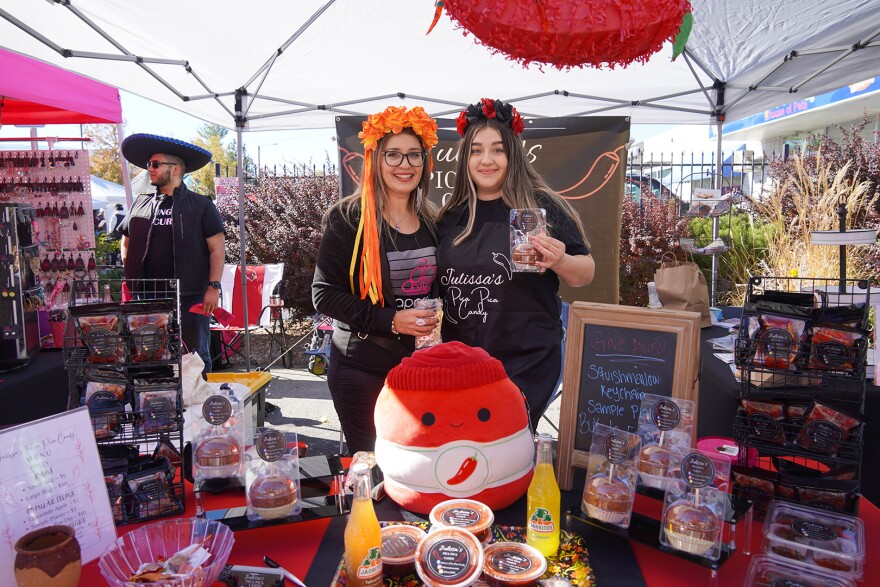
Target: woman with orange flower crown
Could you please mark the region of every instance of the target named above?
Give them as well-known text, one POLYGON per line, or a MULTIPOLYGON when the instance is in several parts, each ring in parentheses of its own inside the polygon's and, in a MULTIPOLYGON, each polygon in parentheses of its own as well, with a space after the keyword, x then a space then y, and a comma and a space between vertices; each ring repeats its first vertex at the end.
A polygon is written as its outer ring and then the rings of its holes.
POLYGON ((364 162, 360 186, 355 193, 341 200, 326 213, 312 289, 313 304, 317 310, 335 320, 328 374, 328 385, 350 453, 373 450, 376 437, 373 414, 377 398, 389 370, 415 351, 415 337, 429 335, 438 321, 434 310, 414 309, 415 299, 437 297, 435 249, 437 241, 434 209, 426 197, 432 168, 429 152, 437 143, 437 124, 423 109, 392 106, 367 118, 359 135, 364 146, 364 162))
POLYGON ((558 293, 560 279, 573 288, 591 283, 595 267, 579 217, 572 208, 546 184, 530 164, 519 137, 525 126, 521 115, 509 104, 485 98, 465 110, 458 116, 459 151, 453 192, 439 213, 437 259, 440 272, 440 289, 444 298, 443 341, 457 340, 484 349, 502 362, 511 380, 518 385, 528 401, 531 424, 534 431, 557 382, 561 367, 562 325, 560 321, 561 303, 558 293), (537 253, 531 252, 527 263, 537 267, 533 272, 517 272, 511 257, 510 210, 531 208, 545 210, 548 236, 527 236, 537 253))

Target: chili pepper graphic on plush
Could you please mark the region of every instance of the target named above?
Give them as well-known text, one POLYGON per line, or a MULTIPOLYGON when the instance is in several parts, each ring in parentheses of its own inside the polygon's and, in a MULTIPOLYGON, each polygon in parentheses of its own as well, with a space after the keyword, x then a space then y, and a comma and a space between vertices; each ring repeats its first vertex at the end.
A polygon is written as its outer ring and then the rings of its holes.
POLYGON ((507 376, 501 364, 482 349, 470 347, 458 342, 449 342, 418 351, 389 372, 384 389, 380 392, 374 415, 377 430, 376 459, 384 474, 386 494, 398 504, 413 512, 428 513, 433 506, 448 499, 467 498, 479 501, 494 509, 505 508, 525 493, 532 475, 534 446, 522 393, 507 376))
POLYGON ((455 475, 446 481, 446 485, 457 485, 467 480, 474 472, 477 466, 477 457, 476 453, 473 457, 469 457, 464 460, 455 475))

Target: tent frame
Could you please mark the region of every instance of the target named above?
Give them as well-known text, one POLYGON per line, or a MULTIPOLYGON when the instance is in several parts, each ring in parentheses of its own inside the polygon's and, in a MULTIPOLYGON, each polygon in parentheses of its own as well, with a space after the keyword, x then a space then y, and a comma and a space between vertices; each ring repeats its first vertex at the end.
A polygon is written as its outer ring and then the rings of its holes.
MULTIPOLYGON (((452 109, 434 114, 440 116, 456 113, 468 104, 398 93, 368 97, 332 104, 315 104, 261 94, 262 85, 280 56, 337 1, 329 0, 318 8, 282 45, 275 50, 244 84, 231 91, 216 92, 201 78, 188 61, 136 55, 75 7, 72 0, 48 0, 67 9, 97 34, 119 50, 120 54, 89 52, 61 47, 35 29, 0 8, 0 16, 44 45, 66 58, 98 59, 133 62, 183 102, 199 100, 215 100, 228 115, 236 128, 239 191, 238 195, 242 291, 244 308, 247 312, 246 263, 246 242, 244 202, 243 137, 251 107, 257 99, 292 106, 296 108, 251 116, 251 120, 271 118, 319 110, 348 115, 366 115, 346 107, 378 100, 408 98, 449 105, 452 109), (176 65, 185 69, 205 90, 205 94, 186 96, 151 68, 151 64, 176 65), (221 98, 234 98, 234 112, 221 98)), ((788 54, 756 83, 746 87, 729 86, 725 81, 718 79, 686 47, 682 55, 697 84, 695 89, 641 100, 625 100, 558 90, 507 99, 520 104, 534 98, 555 95, 565 98, 577 98, 608 103, 608 106, 577 112, 571 116, 585 116, 638 107, 676 111, 707 116, 707 123, 717 125, 717 169, 721 168, 721 149, 722 127, 726 112, 751 92, 761 91, 794 94, 813 79, 859 51, 869 47, 880 47, 880 29, 872 31, 859 41, 847 46, 819 47, 794 50, 788 54), (788 88, 763 84, 775 74, 792 63, 800 56, 837 53, 836 57, 788 88), (708 106, 705 111, 657 103, 663 100, 702 93, 708 106), (724 102, 727 89, 741 93, 728 102, 724 102), (700 79, 699 70, 713 82, 711 86, 704 86, 700 79)), ((248 371, 250 371, 250 336, 245 324, 245 353, 248 371)), ((717 259, 712 257, 713 293, 717 274, 717 259)), ((547 116, 525 113, 527 117, 538 118, 547 116)), ((716 187, 720 189, 720 174, 716 179, 716 187)), ((717 237, 717 222, 713 229, 713 236, 717 237)))

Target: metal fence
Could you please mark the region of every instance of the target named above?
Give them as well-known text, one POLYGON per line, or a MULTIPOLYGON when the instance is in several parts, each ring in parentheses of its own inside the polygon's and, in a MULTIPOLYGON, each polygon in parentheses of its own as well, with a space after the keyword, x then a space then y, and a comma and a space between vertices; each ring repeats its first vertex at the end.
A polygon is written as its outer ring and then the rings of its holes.
POLYGON ((654 194, 668 196, 667 190, 684 202, 689 202, 693 191, 698 188, 715 188, 716 176, 720 175, 722 190, 726 192, 733 190, 749 196, 758 196, 768 175, 770 162, 785 155, 781 154, 740 150, 729 153, 722 152, 722 165, 719 173, 715 152, 691 153, 650 153, 630 152, 626 169, 627 192, 632 197, 637 197, 638 188, 652 187, 654 194))

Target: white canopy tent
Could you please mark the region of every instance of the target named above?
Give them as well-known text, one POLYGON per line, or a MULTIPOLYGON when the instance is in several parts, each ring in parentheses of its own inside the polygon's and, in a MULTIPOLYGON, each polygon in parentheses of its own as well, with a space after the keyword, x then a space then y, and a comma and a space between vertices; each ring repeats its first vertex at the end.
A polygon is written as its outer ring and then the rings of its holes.
MULTIPOLYGON (((525 68, 475 43, 473 36, 463 36, 446 14, 430 36, 425 34, 434 12, 434 0, 265 0, 247 5, 229 0, 155 0, 149 3, 120 0, 0 0, 0 45, 160 102, 207 121, 237 129, 239 147, 246 131, 333 126, 333 115, 368 114, 393 103, 424 106, 433 116, 450 116, 483 95, 512 101, 528 117, 609 114, 629 116, 633 123, 714 124, 758 113, 800 97, 814 95, 869 78, 880 71, 880 3, 876 0, 737 0, 693 0, 694 26, 685 54, 673 63, 669 46, 645 63, 611 71, 586 68, 560 72, 551 66, 525 68)), ((240 205, 240 224, 244 224, 244 207, 240 205)), ((240 256, 245 264, 245 238, 240 256)), ((240 177, 240 203, 244 196, 240 177)))

